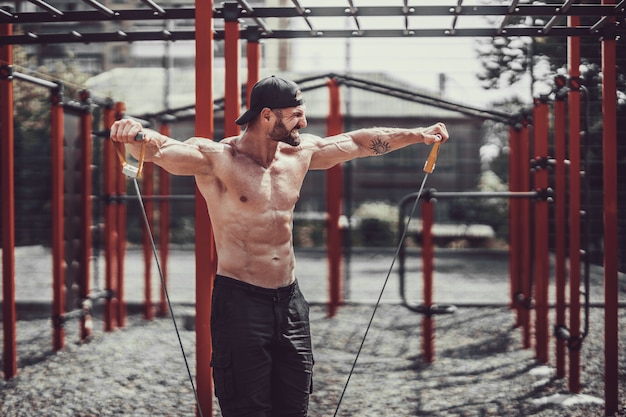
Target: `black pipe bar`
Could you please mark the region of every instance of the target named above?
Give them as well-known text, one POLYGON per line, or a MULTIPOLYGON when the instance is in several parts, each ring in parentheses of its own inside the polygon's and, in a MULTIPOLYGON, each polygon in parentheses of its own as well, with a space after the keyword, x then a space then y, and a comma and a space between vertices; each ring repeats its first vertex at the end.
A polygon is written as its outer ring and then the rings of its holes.
POLYGON ((109 8, 100 3, 96 0, 82 0, 82 1, 95 9, 100 13, 110 18, 115 18, 118 14, 109 8))
MULTIPOLYGON (((54 18, 65 15, 63 14, 65 13, 57 9, 51 5, 42 0, 28 0, 28 1, 41 8, 45 10, 46 10, 48 16, 52 16, 54 18)), ((21 14, 17 14, 15 15, 19 15, 21 14)))
POLYGON ((163 9, 160 5, 156 4, 153 0, 141 0, 142 2, 152 9, 152 10, 155 15, 156 16, 161 17, 165 15, 166 13, 165 9, 163 9))
MULTIPOLYGON (((544 35, 539 28, 525 27, 506 28, 501 34, 497 28, 483 28, 457 29, 452 35, 449 29, 415 29, 408 32, 404 29, 385 29, 364 31, 360 34, 356 34, 354 30, 328 30, 315 32, 315 37, 326 38, 352 38, 356 37, 373 38, 398 38, 413 37, 417 38, 444 37, 462 37, 533 36, 560 37, 593 37, 602 36, 605 25, 599 25, 597 29, 587 26, 568 27, 564 26, 554 27, 549 33, 544 35)), ((0 37, 0 45, 78 43, 130 42, 147 41, 178 41, 195 39, 195 30, 162 31, 125 32, 120 37, 120 31, 105 33, 81 33, 79 37, 68 34, 41 34, 31 33, 24 35, 13 35, 0 37)), ((282 39, 311 38, 311 31, 303 30, 277 30, 270 32, 261 32, 258 36, 262 39, 282 39)), ((626 36, 626 27, 619 26, 611 29, 614 36, 626 36)), ((219 41, 224 39, 224 30, 215 30, 214 39, 219 41)), ((246 30, 240 30, 240 39, 246 40, 248 35, 246 30)))
MULTIPOLYGON (((358 16, 374 17, 379 16, 503 16, 567 16, 624 17, 626 13, 622 2, 617 5, 592 5, 584 4, 572 5, 565 13, 561 12, 561 6, 533 5, 520 5, 513 7, 506 5, 464 7, 459 10, 445 6, 412 6, 408 8, 401 6, 374 6, 358 8, 358 16)), ((21 23, 66 22, 80 22, 98 20, 153 20, 176 19, 195 19, 195 8, 175 8, 163 9, 163 14, 155 13, 155 9, 126 9, 114 10, 112 15, 103 15, 101 11, 92 10, 86 11, 60 11, 40 0, 28 0, 50 12, 34 12, 12 13, 13 18, 21 23)), ((351 16, 352 12, 344 7, 312 7, 303 9, 284 7, 258 7, 254 8, 240 8, 238 18, 294 18, 351 16)), ((214 9, 214 18, 223 18, 223 7, 214 9)), ((537 27, 532 29, 538 32, 542 29, 537 27)))
POLYGON ((512 192, 508 191, 496 192, 443 192, 432 190, 429 194, 430 197, 439 199, 440 198, 513 198, 536 198, 540 195, 536 191, 520 192, 512 192))
MULTIPOLYGON (((141 195, 142 199, 148 201, 195 201, 195 195, 182 195, 141 195)), ((134 200, 138 199, 136 195, 110 195, 107 197, 107 201, 123 201, 134 200)))

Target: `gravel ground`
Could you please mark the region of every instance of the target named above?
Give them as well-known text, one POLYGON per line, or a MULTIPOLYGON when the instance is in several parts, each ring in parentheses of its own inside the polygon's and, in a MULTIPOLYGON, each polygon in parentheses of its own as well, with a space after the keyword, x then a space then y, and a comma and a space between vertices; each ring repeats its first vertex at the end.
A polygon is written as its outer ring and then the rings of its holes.
MULTIPOLYGON (((604 416, 603 311, 597 308, 592 309, 590 335, 584 342, 582 353, 582 396, 567 395, 567 379, 555 379, 553 368, 536 363, 533 349, 521 349, 521 331, 512 327, 513 313, 505 308, 460 308, 455 314, 435 317, 436 340, 434 364, 425 364, 420 357, 421 317, 397 304, 385 304, 380 306, 338 413, 343 416, 604 416), (588 404, 565 405, 560 400, 587 400, 588 404)), ((126 328, 104 333, 100 322, 96 320, 92 340, 79 345, 76 322, 67 324, 67 346, 58 353, 52 352, 50 322, 43 318, 20 320, 17 327, 19 362, 19 375, 10 381, 0 381, 0 416, 195 416, 193 395, 171 319, 167 318, 145 321, 138 315, 130 315, 126 328)), ((310 309, 315 350, 314 389, 310 405, 310 417, 332 416, 373 308, 372 304, 353 304, 341 308, 335 318, 326 318, 324 305, 314 305, 310 309)), ((620 415, 626 415, 626 366, 623 348, 626 344, 626 333, 620 333, 620 415)), ((195 371, 194 331, 180 331, 192 372, 195 371)), ((626 310, 620 310, 620 328, 626 328, 626 310)), ((220 416, 219 409, 215 405, 213 416, 220 416)))

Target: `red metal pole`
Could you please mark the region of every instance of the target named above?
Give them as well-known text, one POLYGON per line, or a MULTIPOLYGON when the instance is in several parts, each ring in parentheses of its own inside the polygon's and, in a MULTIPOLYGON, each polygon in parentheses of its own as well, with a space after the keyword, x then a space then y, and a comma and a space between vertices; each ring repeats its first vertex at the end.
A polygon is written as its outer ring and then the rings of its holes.
MULTIPOLYGON (((534 202, 534 244, 535 308, 535 321, 536 355, 540 363, 549 363, 549 320, 548 316, 549 310, 549 250, 548 246, 549 236, 548 222, 549 212, 548 200, 540 199, 534 202)), ((536 100, 533 113, 534 123, 534 150, 538 162, 540 158, 547 158, 549 150, 548 136, 549 132, 549 111, 548 104, 541 100, 536 100)), ((535 170, 534 182, 536 190, 546 190, 549 184, 547 166, 546 167, 535 170)))
MULTIPOLYGON (((119 172, 113 142, 106 138, 103 142, 103 191, 105 195, 104 218, 104 245, 105 267, 105 285, 106 289, 113 291, 113 298, 106 300, 104 310, 104 331, 112 331, 115 327, 114 314, 117 304, 117 280, 113 278, 117 276, 118 266, 117 252, 116 248, 118 243, 116 225, 117 203, 112 200, 115 193, 116 174, 119 172)), ((109 130, 115 120, 115 113, 111 103, 104 108, 103 115, 104 128, 109 130)))
POLYGON ((433 244, 432 227, 434 220, 434 205, 432 201, 428 200, 424 200, 421 207, 422 221, 422 251, 423 273, 423 296, 424 307, 427 313, 422 317, 422 344, 424 360, 428 363, 434 362, 434 322, 431 315, 428 312, 432 307, 433 303, 433 293, 434 251, 433 244))
MULTIPOLYGON (((556 162, 554 174, 555 178, 555 205, 554 210, 555 232, 555 274, 556 296, 556 326, 566 327, 566 287, 567 283, 566 270, 566 197, 567 199, 565 162, 566 154, 565 125, 566 109, 564 97, 561 93, 557 92, 554 108, 554 122, 555 156, 556 162)), ((565 378, 565 358, 567 341, 557 337, 555 346, 556 364, 556 378, 565 378)))
MULTIPOLYGON (((519 221, 520 211, 520 200, 516 199, 509 199, 508 203, 509 207, 509 260, 510 282, 510 291, 511 307, 516 309, 516 326, 520 326, 522 322, 521 313, 521 306, 516 297, 523 292, 520 278, 520 225, 519 221)), ((519 130, 514 126, 510 126, 509 131, 509 191, 514 192, 521 191, 519 184, 520 175, 519 172, 519 147, 520 143, 519 134, 519 130)))
MULTIPOLYGON (((530 199, 522 199, 520 202, 520 215, 519 220, 521 231, 520 236, 521 240, 520 257, 520 277, 523 285, 522 300, 522 343, 524 348, 527 349, 531 347, 530 315, 531 303, 531 293, 532 289, 531 280, 530 226, 531 222, 530 209, 530 199)), ((530 152, 529 130, 527 120, 525 120, 520 133, 519 161, 520 165, 520 189, 526 191, 530 191, 530 178, 528 164, 530 152)))
MULTIPOLYGON (((92 141, 92 114, 87 105, 80 117, 80 129, 83 142, 81 161, 82 182, 81 187, 82 226, 81 237, 82 244, 80 265, 81 275, 81 282, 79 290, 79 295, 82 300, 86 300, 90 292, 90 271, 92 251, 92 141)), ((84 341, 91 335, 91 324, 88 317, 82 316, 80 322, 80 338, 84 341)))
POLYGON ((225 64, 225 96, 224 119, 224 133, 225 137, 240 135, 240 126, 235 123, 241 111, 241 88, 239 78, 239 71, 241 48, 239 37, 240 26, 238 18, 239 12, 237 3, 224 3, 225 38, 224 39, 225 44, 224 48, 225 64))
MULTIPOLYGON (((13 60, 12 45, 0 45, 0 143, 2 159, 0 166, 0 174, 2 187, 1 191, 2 203, 0 209, 2 213, 2 281, 3 297, 2 301, 3 325, 3 373, 5 379, 10 379, 17 375, 16 313, 15 300, 15 217, 14 162, 14 139, 12 66, 13 60)), ((9 36, 13 33, 12 24, 0 24, 0 36, 9 36)))
MULTIPOLYGON (((116 227, 117 231, 117 251, 118 267, 116 279, 117 281, 116 286, 118 290, 117 297, 117 310, 116 314, 118 327, 125 327, 127 315, 127 308, 125 299, 124 284, 124 265, 126 249, 126 223, 127 207, 125 201, 121 200, 116 206, 117 216, 116 214, 117 223, 116 227)), ((122 198, 126 196, 126 177, 121 174, 121 164, 116 163, 117 178, 116 185, 116 194, 122 198)), ((126 110, 124 102, 117 102, 115 105, 115 116, 118 121, 123 118, 126 110)), ((115 142, 114 146, 117 146, 120 152, 125 152, 125 148, 123 144, 115 142)))
MULTIPOLYGON (((329 301, 327 313, 329 317, 334 317, 339 306, 343 304, 342 258, 342 239, 340 223, 340 217, 342 213, 343 181, 343 169, 342 164, 338 164, 327 170, 326 181, 327 227, 327 253, 329 269, 329 301)), ((343 129, 343 119, 341 113, 340 87, 336 80, 330 79, 327 83, 329 90, 329 114, 327 120, 327 137, 341 133, 343 129)))
MULTIPOLYGON (((167 285, 168 279, 168 263, 170 236, 170 222, 171 204, 169 200, 164 199, 159 202, 159 243, 161 267, 164 284, 167 285)), ((167 196, 171 194, 170 174, 165 170, 159 167, 158 171, 159 175, 159 194, 163 196, 167 196)), ((161 287, 160 294, 160 299, 158 307, 158 315, 163 316, 168 315, 168 306, 164 288, 161 287)), ((170 137, 172 132, 168 124, 163 124, 159 130, 161 134, 170 137)))
MULTIPOLYGON (((619 292, 618 277, 618 227, 617 170, 617 102, 616 41, 614 37, 607 37, 602 40, 602 110, 603 132, 603 168, 604 252, 605 314, 605 415, 614 415, 618 410, 619 382, 618 384, 619 368, 618 352, 619 348, 618 297, 619 292)), ((615 4, 614 0, 603 0, 602 4, 615 4)), ((615 25, 614 17, 609 24, 615 25)))
MULTIPOLYGON (((581 336, 580 328, 581 324, 580 317, 581 306, 580 299, 581 269, 580 236, 581 217, 580 206, 581 172, 580 149, 580 119, 581 115, 580 104, 580 88, 570 88, 568 93, 569 149, 570 170, 569 177, 569 279, 570 295, 569 325, 570 339, 578 342, 581 336)), ((579 343, 573 343, 569 353, 569 391, 579 393, 581 389, 580 384, 580 354, 579 343)), ((572 79, 577 79, 580 75, 580 37, 568 37, 568 58, 569 74, 572 79)), ((575 27, 579 25, 581 18, 569 16, 569 26, 575 27)))
MULTIPOLYGON (((196 229, 195 237, 196 259, 196 376, 200 405, 203 415, 210 416, 213 412, 213 384, 210 364, 212 352, 210 326, 211 298, 214 280, 217 268, 217 259, 211 225, 206 203, 201 194, 196 187, 195 209, 196 229)), ((196 136, 210 138, 214 137, 213 82, 213 0, 196 0, 195 30, 196 36, 196 109, 195 130, 196 136)))
MULTIPOLYGON (((154 319, 154 309, 152 303, 152 264, 153 256, 150 237, 151 230, 153 229, 154 215, 154 203, 151 199, 144 201, 145 213, 147 217, 150 230, 146 228, 145 223, 142 228, 143 232, 143 243, 144 275, 144 293, 143 316, 145 320, 150 320, 154 319)), ((143 166, 143 178, 142 185, 145 195, 154 196, 154 164, 148 163, 143 166)))
POLYGON ((52 221, 52 250, 53 296, 52 315, 54 319, 53 326, 53 350, 63 349, 65 337, 65 331, 62 319, 65 312, 65 270, 64 247, 64 134, 63 88, 60 83, 51 93, 51 142, 52 146, 51 153, 52 182, 51 187, 52 221))
POLYGON ((249 108, 250 94, 253 86, 260 79, 260 67, 261 61, 260 44, 258 36, 254 39, 248 38, 246 45, 247 65, 247 73, 246 96, 246 103, 249 108))

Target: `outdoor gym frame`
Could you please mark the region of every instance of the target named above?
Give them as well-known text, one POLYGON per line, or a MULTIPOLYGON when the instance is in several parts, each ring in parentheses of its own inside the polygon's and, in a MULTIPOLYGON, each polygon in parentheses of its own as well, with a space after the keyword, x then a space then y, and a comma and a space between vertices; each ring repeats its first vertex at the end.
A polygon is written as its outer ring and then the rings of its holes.
MULTIPOLYGON (((239 127, 233 123, 241 108, 239 77, 240 39, 247 39, 248 71, 247 92, 259 77, 261 39, 360 37, 560 36, 568 38, 568 63, 570 80, 579 80, 580 37, 601 38, 603 78, 603 177, 605 312, 605 413, 612 416, 618 409, 618 333, 617 226, 616 37, 624 35, 624 26, 617 23, 625 14, 624 1, 603 0, 601 5, 580 5, 568 0, 557 6, 520 5, 514 0, 504 6, 478 6, 464 7, 459 0, 456 6, 409 6, 406 0, 402 7, 356 7, 348 0, 349 7, 303 8, 294 0, 294 7, 252 8, 243 0, 214 9, 212 0, 197 0, 194 9, 164 9, 151 0, 143 0, 148 9, 113 11, 92 0, 93 11, 67 12, 58 10, 43 1, 35 3, 45 11, 41 13, 16 13, 0 10, 0 123, 3 161, 0 174, 2 178, 3 313, 5 319, 4 378, 12 378, 17 371, 15 362, 6 358, 16 358, 15 341, 14 267, 14 208, 9 202, 14 202, 13 175, 13 136, 12 107, 6 104, 12 95, 12 44, 80 43, 196 39, 196 115, 195 136, 214 137, 213 68, 213 42, 221 39, 225 42, 226 66, 224 119, 226 136, 239 134, 239 127), (184 19, 195 19, 195 31, 178 31, 89 33, 45 34, 30 33, 15 35, 11 31, 14 23, 184 19), (385 30, 363 30, 359 19, 368 16, 404 16, 404 27, 385 30), (504 16, 499 28, 457 29, 457 22, 465 16, 488 16, 504 16), (351 17, 357 29, 317 30, 313 19, 339 16, 351 17), (409 22, 417 16, 449 16, 453 24, 438 29, 414 29, 409 22), (283 30, 270 28, 264 19, 271 17, 303 19, 309 30, 283 30), (513 27, 507 23, 514 16, 550 16, 543 27, 513 27), (580 26, 580 16, 597 18, 592 26, 580 26), (213 30, 214 19, 224 19, 224 30, 213 30), (241 19, 255 23, 242 30, 241 19), (566 26, 556 26, 561 19, 567 19, 566 26)), ((211 291, 217 263, 210 222, 204 201, 196 189, 196 313, 197 387, 200 392, 212 392, 210 361, 211 353, 209 323, 210 303, 202 302, 211 291)), ((524 277, 536 276, 535 295, 538 339, 547 340, 548 328, 542 317, 546 315, 547 251, 539 252, 537 246, 547 249, 536 236, 534 271, 530 271, 530 245, 520 245, 521 253, 511 258, 511 279, 525 302, 532 299, 524 277)), ((579 298, 580 268, 580 194, 570 195, 570 315, 569 338, 574 341, 580 338, 579 298)), ((535 157, 548 158, 548 113, 546 103, 539 99, 533 110, 533 115, 512 126, 510 132, 512 151, 518 155, 529 155, 530 133, 529 126, 533 126, 535 157)), ((568 93, 570 156, 570 188, 580 187, 580 126, 576 125, 580 111, 580 90, 571 87, 568 93)), ((546 232, 547 200, 535 202, 535 236, 546 232)), ((59 169, 58 119, 57 110, 53 105, 53 169, 59 169)), ((53 216, 62 216, 62 181, 53 182, 53 216)), ((338 189, 329 194, 329 224, 334 224, 336 214, 341 212, 338 189), (331 199, 339 206, 332 206, 331 199)), ((530 191, 529 175, 516 175, 510 186, 512 192, 530 191)), ((511 216, 530 212, 529 199, 511 199, 511 216)), ((519 225, 511 230, 511 239, 529 242, 529 228, 519 225)), ((564 279, 563 248, 557 248, 557 282, 564 279)), ((538 170, 534 178, 535 187, 547 189, 547 175, 538 170)), ((200 405, 205 413, 212 413, 212 397, 201 396, 200 405)), ((524 157, 512 159, 510 169, 521 173, 524 157)), ((520 308, 518 312, 520 324, 528 323, 529 308, 520 308)), ((55 280, 61 277, 63 266, 53 260, 55 280)), ((538 360, 547 361, 547 349, 537 346, 538 360)), ((565 170, 562 155, 557 155, 557 170, 565 170)), ((329 171, 329 183, 342 184, 332 178, 341 172, 329 171)), ((575 348, 569 358, 572 363, 580 360, 575 348)), ((329 133, 341 130, 338 117, 329 133)), ((331 268, 340 268, 329 251, 331 268)), ((557 303, 564 303, 564 293, 557 292, 557 303)), ((569 388, 576 392, 575 374, 569 388)), ((62 248, 53 246, 53 259, 62 248)), ((555 104, 560 118, 563 106, 555 104)), ((524 345, 531 342, 525 331, 524 345)), ((563 134, 555 131, 555 135, 560 142, 563 134)), ((340 296, 340 286, 333 289, 340 296)))

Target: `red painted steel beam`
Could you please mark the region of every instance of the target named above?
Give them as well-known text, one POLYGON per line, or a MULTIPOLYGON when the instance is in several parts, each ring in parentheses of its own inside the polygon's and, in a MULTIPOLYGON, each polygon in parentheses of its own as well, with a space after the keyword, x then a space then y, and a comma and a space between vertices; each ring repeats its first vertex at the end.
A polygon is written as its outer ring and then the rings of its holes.
POLYGON ((224 127, 224 136, 227 137, 239 135, 241 131, 240 126, 235 123, 241 111, 241 87, 239 79, 240 68, 241 45, 239 39, 239 33, 240 25, 237 16, 238 5, 235 3, 225 3, 225 43, 224 47, 225 65, 225 88, 224 127))
MULTIPOLYGON (((603 199, 604 221, 604 269, 605 321, 604 325, 605 341, 605 415, 612 415, 618 412, 619 381, 619 349, 618 296, 619 292, 618 277, 618 216, 617 181, 617 100, 616 38, 604 38, 601 43, 602 57, 603 84, 602 88, 603 154, 603 199)), ((614 0, 602 0, 604 5, 615 4, 614 0)), ((612 24, 616 23, 611 19, 612 24)))
MULTIPOLYGON (((116 322, 114 318, 117 302, 117 280, 113 278, 117 276, 118 266, 117 247, 118 243, 118 239, 116 227, 117 221, 116 217, 117 213, 116 206, 121 203, 114 202, 112 198, 115 194, 116 176, 118 170, 113 141, 107 138, 103 142, 103 172, 102 176, 103 186, 103 190, 106 200, 104 207, 104 246, 105 268, 104 274, 105 288, 113 291, 113 298, 105 300, 104 313, 104 330, 108 332, 114 330, 116 322)), ((109 130, 115 120, 115 113, 111 104, 103 109, 103 122, 105 129, 109 130)))
MULTIPOLYGON (((168 199, 162 199, 159 204, 159 249, 162 275, 164 284, 167 285, 168 281, 168 262, 170 238, 170 224, 171 204, 168 199)), ((167 196, 171 194, 171 187, 170 174, 165 170, 159 167, 158 172, 158 182, 159 194, 163 196, 167 196)), ((158 315, 163 316, 168 315, 168 309, 167 300, 164 288, 161 286, 158 308, 158 315)), ((169 125, 163 124, 158 131, 165 136, 171 137, 171 130, 169 125)))
POLYGON ((247 108, 250 104, 250 95, 253 85, 259 80, 260 76, 261 55, 260 50, 260 43, 258 39, 254 40, 247 39, 249 40, 246 44, 247 66, 246 100, 247 108))
POLYGON ((65 274, 64 239, 64 119, 62 85, 51 92, 51 156, 52 182, 51 186, 52 222, 52 293, 53 297, 52 306, 52 317, 54 317, 53 336, 52 344, 55 351, 64 348, 65 336, 65 330, 61 320, 65 312, 65 274))
MULTIPOLYGON (((2 215, 2 236, 3 322, 3 372, 5 380, 17 376, 16 312, 15 303, 15 206, 14 173, 14 155, 13 82, 11 77, 13 60, 12 45, 0 46, 0 143, 2 159, 0 166, 0 173, 2 188, 2 203, 0 208, 2 215)), ((7 36, 12 35, 12 24, 0 24, 0 36, 7 36)))
MULTIPOLYGON (((432 232, 432 228, 434 220, 434 203, 429 200, 424 200, 421 205, 422 227, 422 253, 423 275, 423 302, 424 308, 427 312, 433 307, 433 284, 434 262, 434 245, 432 232)), ((431 314, 426 313, 422 319, 422 344, 423 360, 428 363, 434 362, 434 322, 431 314)))
MULTIPOLYGON (((508 199, 509 211, 509 215, 508 219, 509 227, 509 262, 510 284, 510 306, 516 310, 516 326, 520 326, 522 321, 521 314, 521 306, 516 297, 522 293, 522 286, 520 272, 520 236, 521 226, 519 222, 520 210, 520 199, 508 199)), ((508 178, 509 191, 514 192, 522 191, 520 188, 519 150, 520 140, 519 129, 515 126, 510 126, 509 131, 509 156, 508 160, 509 164, 508 178)))
MULTIPOLYGON (((127 244, 126 239, 127 207, 125 203, 118 203, 116 206, 117 251, 118 268, 116 277, 117 297, 118 298, 116 316, 118 327, 125 327, 127 316, 127 307, 125 298, 124 283, 124 268, 126 249, 127 244)), ((116 169, 117 175, 115 187, 116 193, 119 197, 123 198, 127 195, 126 188, 126 177, 121 174, 121 164, 118 160, 116 163, 116 169)), ((124 102, 118 102, 114 105, 116 121, 122 119, 125 114, 126 108, 124 102)), ((115 143, 114 146, 117 146, 119 151, 125 153, 125 146, 121 143, 115 143)))
MULTIPOLYGON (((569 324, 570 339, 577 342, 581 336, 581 322, 580 318, 581 308, 580 295, 581 275, 581 255, 580 251, 581 235, 581 210, 580 206, 581 172, 581 137, 580 133, 581 129, 580 122, 581 117, 580 98, 580 89, 571 87, 568 93, 568 107, 569 159, 570 163, 569 170, 569 284, 570 293, 569 324)), ((581 363, 580 362, 581 354, 578 343, 575 343, 569 353, 569 372, 568 387, 570 392, 579 393, 581 389, 580 382, 581 363)), ((580 38, 571 36, 568 40, 568 59, 569 75, 572 80, 580 77, 580 38)), ((569 17, 569 26, 578 26, 581 18, 575 17, 569 17)))
MULTIPOLYGON (((79 296, 81 300, 86 300, 89 296, 91 284, 90 277, 92 249, 92 168, 92 156, 93 152, 92 139, 92 114, 86 105, 80 117, 80 134, 83 142, 81 160, 81 216, 82 220, 81 231, 81 239, 82 243, 80 257, 80 281, 79 296)), ((84 341, 91 335, 91 327, 88 322, 88 317, 82 316, 80 322, 80 339, 84 341)))
MULTIPOLYGON (((144 200, 145 213, 150 227, 150 231, 143 223, 142 230, 142 248, 144 264, 144 291, 143 316, 145 320, 153 320, 155 315, 152 300, 152 265, 153 257, 150 232, 153 228, 154 218, 154 201, 150 199, 144 200)), ((143 174, 142 186, 144 195, 154 195, 154 164, 148 163, 143 166, 143 174)))
MULTIPOLYGON (((217 258, 211 225, 205 200, 196 186, 195 212, 196 284, 196 373, 197 387, 200 405, 204 416, 212 416, 213 404, 213 384, 210 364, 212 351, 210 328, 211 297, 217 266, 217 258)), ((213 0, 195 0, 196 10, 196 56, 195 60, 196 74, 196 118, 195 133, 197 137, 213 138, 214 132, 213 89, 212 85, 213 79, 213 0)))
MULTIPOLYGON (((343 186, 343 169, 342 164, 337 164, 328 170, 326 174, 327 233, 327 246, 329 293, 329 301, 327 311, 328 317, 333 317, 337 312, 338 307, 343 304, 342 253, 343 248, 342 241, 342 233, 340 223, 340 219, 342 212, 343 186)), ((330 79, 327 84, 329 91, 329 114, 327 118, 327 136, 340 134, 343 130, 343 118, 341 114, 340 87, 336 80, 330 79)))
MULTIPOLYGON (((548 201, 543 198, 534 202, 534 267, 535 285, 534 289, 535 299, 535 325, 536 355, 540 363, 549 363, 549 320, 548 316, 549 310, 549 249, 548 245, 549 237, 549 210, 548 201)), ((548 157, 549 149, 549 108, 547 103, 537 99, 533 110, 534 130, 534 150, 537 160, 548 157)), ((534 171, 534 184, 536 190, 544 190, 549 187, 547 166, 534 171)))
MULTIPOLYGON (((518 220, 521 229, 520 238, 520 278, 522 282, 523 291, 521 296, 522 302, 522 346, 527 349, 531 347, 530 311, 532 300, 532 292, 531 269, 532 263, 530 249, 530 229, 531 222, 530 207, 531 203, 529 199, 522 199, 520 203, 520 216, 518 220)), ((530 144, 528 120, 524 120, 519 137, 519 158, 520 168, 519 172, 520 178, 520 190, 525 191, 530 191, 530 177, 529 170, 530 144)))
MULTIPOLYGON (((554 172, 555 182, 555 200, 554 211, 555 233, 555 252, 556 326, 566 327, 566 293, 567 281, 566 258, 566 201, 567 197, 565 160, 566 156, 566 139, 565 135, 566 117, 566 105, 564 96, 558 94, 554 103, 554 130, 555 168, 554 172)), ((556 378, 565 378, 565 363, 567 341, 557 337, 555 346, 556 368, 556 378)))

